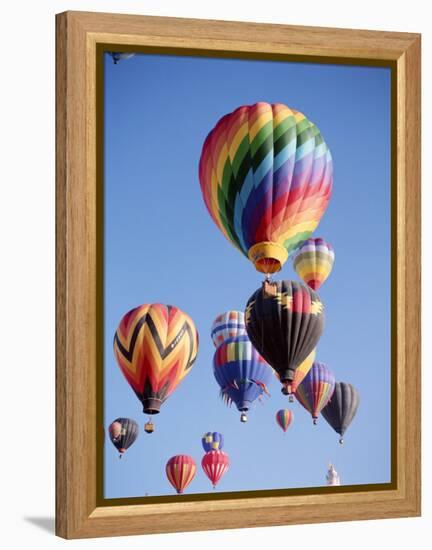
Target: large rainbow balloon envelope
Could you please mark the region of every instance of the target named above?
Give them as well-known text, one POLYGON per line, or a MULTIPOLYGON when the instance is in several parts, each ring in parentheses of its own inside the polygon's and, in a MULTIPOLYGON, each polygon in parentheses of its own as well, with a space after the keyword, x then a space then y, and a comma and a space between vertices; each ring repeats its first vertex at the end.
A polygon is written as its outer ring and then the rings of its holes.
POLYGON ((322 284, 328 277, 332 270, 335 258, 334 250, 332 246, 321 238, 309 238, 303 243, 296 252, 293 258, 293 267, 298 275, 308 286, 314 290, 318 290, 322 284))
POLYGON ((279 271, 291 252, 297 248, 316 228, 328 205, 331 195, 333 179, 333 171, 331 154, 318 128, 300 112, 280 103, 274 104, 261 102, 250 106, 245 105, 222 117, 208 135, 204 143, 199 164, 199 176, 202 193, 206 206, 215 223, 227 239, 252 261, 258 271, 268 274, 279 271))

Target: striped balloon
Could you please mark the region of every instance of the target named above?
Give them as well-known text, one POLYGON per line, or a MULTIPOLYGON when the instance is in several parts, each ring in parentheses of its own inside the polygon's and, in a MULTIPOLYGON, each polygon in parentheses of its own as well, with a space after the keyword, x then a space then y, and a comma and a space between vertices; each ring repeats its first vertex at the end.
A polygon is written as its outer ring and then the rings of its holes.
POLYGON ((158 414, 161 405, 176 388, 181 380, 189 373, 196 358, 198 347, 198 335, 194 324, 190 317, 176 307, 162 304, 144 304, 130 311, 122 318, 114 337, 114 353, 121 371, 143 405, 144 412, 150 414, 158 414))
POLYGON ((216 349, 213 361, 213 370, 215 378, 221 389, 221 395, 227 404, 235 403, 239 411, 244 412, 250 409, 252 402, 261 397, 264 393, 268 393, 267 387, 271 379, 273 372, 271 368, 256 350, 246 335, 242 335, 226 341, 216 349))
POLYGON ((244 316, 244 312, 232 310, 218 315, 214 321, 211 330, 211 336, 215 346, 217 347, 227 339, 246 334, 246 330, 244 316))
POLYGON ((202 459, 202 467, 204 472, 207 476, 211 482, 214 489, 217 484, 225 473, 227 472, 230 463, 228 455, 224 451, 218 450, 213 450, 206 453, 202 459))
POLYGON ((169 459, 166 465, 166 474, 171 484, 176 490, 178 494, 183 493, 195 476, 196 472, 196 464, 192 457, 185 455, 176 455, 169 459))
POLYGON ((325 364, 319 362, 315 362, 310 370, 297 388, 296 393, 296 397, 303 407, 311 413, 315 425, 316 424, 318 416, 321 411, 331 399, 335 386, 335 379, 334 375, 325 364))
POLYGON ((257 270, 264 273, 273 273, 280 270, 288 255, 315 230, 328 205, 332 192, 333 174, 331 154, 318 128, 301 113, 282 104, 259 103, 242 106, 221 118, 205 140, 199 164, 199 177, 203 198, 212 219, 226 238, 254 263, 257 270))
POLYGON ((209 452, 213 450, 222 450, 224 443, 224 438, 222 434, 218 432, 206 432, 202 438, 202 445, 205 452, 209 452))
POLYGON ((335 256, 333 247, 321 238, 310 238, 305 241, 296 252, 293 258, 293 266, 298 275, 308 286, 314 290, 319 289, 322 284, 328 277, 333 267, 335 256))
POLYGON ((120 417, 114 420, 110 425, 108 429, 110 440, 119 452, 120 459, 124 452, 135 442, 138 436, 139 430, 138 424, 132 419, 120 417))
POLYGON ((276 412, 276 421, 283 431, 286 432, 293 420, 293 413, 288 409, 282 409, 276 412))

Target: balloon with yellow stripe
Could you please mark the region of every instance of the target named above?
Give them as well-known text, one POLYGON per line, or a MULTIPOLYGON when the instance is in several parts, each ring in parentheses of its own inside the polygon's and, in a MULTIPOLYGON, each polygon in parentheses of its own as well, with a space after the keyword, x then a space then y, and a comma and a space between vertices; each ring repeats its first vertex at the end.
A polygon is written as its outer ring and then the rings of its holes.
POLYGON ((198 334, 192 319, 180 309, 174 306, 157 303, 140 305, 124 315, 120 322, 114 337, 114 354, 121 371, 143 406, 143 412, 152 415, 160 412, 160 407, 178 386, 183 379, 191 370, 196 358, 198 350, 198 334))
POLYGON ((193 458, 188 455, 176 455, 169 459, 166 465, 166 474, 169 481, 178 494, 182 494, 192 481, 196 473, 196 464, 193 458))
POLYGON ((293 265, 295 270, 298 275, 308 286, 314 290, 318 290, 323 283, 328 277, 332 270, 335 258, 334 250, 332 246, 321 238, 310 238, 304 241, 293 257, 293 265))

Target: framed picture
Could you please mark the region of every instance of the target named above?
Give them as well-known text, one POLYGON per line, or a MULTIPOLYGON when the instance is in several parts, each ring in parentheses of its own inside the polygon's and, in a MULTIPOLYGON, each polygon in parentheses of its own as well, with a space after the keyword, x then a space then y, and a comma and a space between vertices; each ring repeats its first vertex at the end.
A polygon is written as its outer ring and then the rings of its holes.
POLYGON ((73 538, 412 516, 420 514, 420 35, 410 34, 75 12, 57 15, 57 286, 56 531, 60 537, 73 538))

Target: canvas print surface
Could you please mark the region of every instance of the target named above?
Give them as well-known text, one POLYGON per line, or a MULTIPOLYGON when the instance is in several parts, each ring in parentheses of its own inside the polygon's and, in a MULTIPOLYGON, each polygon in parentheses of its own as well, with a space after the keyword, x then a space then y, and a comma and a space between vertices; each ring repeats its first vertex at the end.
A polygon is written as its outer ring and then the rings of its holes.
POLYGON ((104 500, 119 499, 248 492, 390 483, 391 470, 391 76, 388 68, 290 62, 105 52, 104 56, 103 249, 103 418, 105 438, 101 448, 104 500))

